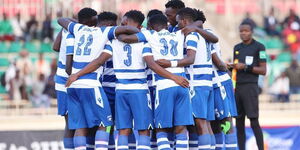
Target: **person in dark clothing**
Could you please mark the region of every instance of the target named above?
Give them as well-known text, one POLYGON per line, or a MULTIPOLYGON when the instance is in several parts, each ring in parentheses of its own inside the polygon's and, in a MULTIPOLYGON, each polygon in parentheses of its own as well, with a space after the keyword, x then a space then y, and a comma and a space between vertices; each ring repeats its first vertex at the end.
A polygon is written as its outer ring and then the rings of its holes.
POLYGON ((250 120, 251 127, 254 133, 259 150, 264 150, 264 144, 262 131, 258 119, 259 115, 258 104, 258 97, 259 93, 258 82, 258 75, 266 75, 266 54, 264 45, 253 39, 252 35, 253 33, 253 29, 251 24, 247 22, 243 22, 239 27, 240 33, 240 37, 242 42, 234 46, 234 64, 229 64, 228 66, 233 69, 237 70, 236 77, 236 84, 235 95, 238 112, 238 115, 236 119, 237 134, 238 140, 238 145, 240 150, 245 150, 246 135, 245 134, 245 116, 247 116, 250 120))
POLYGON ((268 35, 273 36, 280 36, 280 32, 277 31, 276 28, 278 25, 278 20, 275 18, 274 13, 274 9, 273 7, 270 11, 269 16, 264 17, 264 28, 268 35))
POLYGON ((30 41, 32 39, 37 39, 37 33, 38 23, 36 19, 36 16, 34 15, 32 15, 30 19, 26 24, 26 41, 30 41))
POLYGON ((53 29, 51 25, 51 16, 49 13, 46 17, 45 21, 43 22, 42 31, 42 40, 46 39, 47 38, 51 40, 53 39, 53 29))
POLYGON ((300 68, 298 64, 297 60, 293 60, 289 68, 286 69, 285 73, 288 78, 289 78, 290 88, 290 94, 300 94, 300 68))

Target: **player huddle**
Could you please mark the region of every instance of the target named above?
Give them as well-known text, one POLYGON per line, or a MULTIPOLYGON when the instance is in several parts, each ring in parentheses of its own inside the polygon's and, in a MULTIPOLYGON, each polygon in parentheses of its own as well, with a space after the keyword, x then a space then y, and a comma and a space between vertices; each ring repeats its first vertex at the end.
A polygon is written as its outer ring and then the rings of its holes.
POLYGON ((59 114, 66 116, 66 128, 64 138, 64 149, 74 149, 78 150, 93 149, 99 150, 112 149, 124 150, 131 149, 145 150, 150 149, 168 150, 173 148, 178 150, 195 149, 205 150, 210 149, 237 149, 236 137, 232 127, 232 117, 237 115, 231 79, 227 72, 226 66, 222 60, 218 39, 210 30, 202 28, 206 19, 202 11, 186 7, 181 0, 171 0, 166 3, 165 14, 155 9, 150 11, 147 16, 147 28, 142 26, 145 19, 144 15, 138 10, 133 10, 126 12, 121 21, 121 26, 116 25, 117 16, 111 12, 103 12, 98 15, 96 11, 90 8, 83 8, 78 14, 78 22, 65 18, 61 18, 57 21, 64 29, 56 40, 54 46, 59 47, 59 60, 56 81, 59 114))

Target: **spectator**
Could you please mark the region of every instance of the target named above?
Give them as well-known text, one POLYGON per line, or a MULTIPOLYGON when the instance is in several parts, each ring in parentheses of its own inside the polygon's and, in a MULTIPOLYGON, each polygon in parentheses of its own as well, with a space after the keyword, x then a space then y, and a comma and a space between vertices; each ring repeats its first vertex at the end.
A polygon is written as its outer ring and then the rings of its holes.
POLYGON ((289 102, 289 92, 290 88, 289 86, 290 82, 288 77, 287 77, 285 72, 282 72, 280 76, 277 78, 273 84, 270 89, 271 94, 275 95, 276 99, 276 101, 285 102, 289 102))
POLYGON ((35 63, 35 69, 34 73, 35 79, 39 79, 38 78, 42 73, 45 77, 49 77, 48 76, 50 73, 49 63, 44 59, 44 57, 43 53, 39 53, 39 57, 37 61, 35 63))
POLYGON ((269 16, 266 16, 264 19, 264 25, 265 31, 266 31, 268 35, 273 36, 280 36, 280 31, 279 33, 276 29, 278 25, 278 20, 275 18, 274 13, 274 9, 273 7, 270 11, 269 16))
POLYGON ((286 28, 290 28, 294 30, 298 30, 300 26, 300 21, 299 17, 298 17, 293 9, 290 9, 290 11, 289 16, 286 17, 283 22, 283 26, 284 30, 286 28))
POLYGON ((38 80, 33 84, 31 94, 31 100, 33 104, 33 106, 38 107, 49 107, 50 105, 49 97, 45 94, 43 93, 46 87, 45 88, 46 83, 45 80, 45 76, 42 74, 41 73, 38 77, 38 80))
POLYGON ((36 16, 35 15, 31 15, 31 16, 30 20, 26 23, 26 41, 30 41, 32 39, 37 39, 37 33, 38 23, 36 19, 36 16))
POLYGON ((48 38, 48 40, 52 40, 53 39, 52 35, 53 37, 53 30, 51 26, 51 16, 49 13, 46 17, 45 21, 43 22, 42 31, 42 40, 44 40, 48 38))
POLYGON ((54 79, 56 74, 56 59, 53 59, 51 65, 50 64, 51 72, 46 82, 45 89, 43 93, 47 95, 48 97, 52 98, 56 98, 56 94, 55 85, 54 79))
POLYGON ((21 95, 20 88, 22 84, 22 82, 20 78, 20 72, 16 67, 16 61, 12 62, 8 68, 5 73, 5 80, 6 84, 5 87, 8 92, 9 96, 9 99, 14 100, 21 100, 21 95))
POLYGON ((21 40, 20 39, 24 40, 25 23, 21 18, 21 17, 19 13, 11 20, 11 21, 13 29, 13 32, 17 40, 21 40))
POLYGON ((255 22, 251 17, 249 12, 247 12, 245 17, 242 21, 242 23, 245 23, 250 24, 253 29, 257 27, 255 26, 257 26, 255 22))
POLYGON ((16 66, 17 68, 20 72, 20 80, 22 81, 21 90, 21 95, 22 99, 24 99, 28 100, 28 94, 27 92, 30 88, 32 84, 32 76, 31 78, 32 66, 33 66, 31 62, 31 61, 28 56, 30 54, 26 51, 22 51, 19 53, 20 57, 21 58, 17 59, 16 66))
POLYGON ((4 13, 3 15, 3 19, 4 20, 0 21, 0 35, 11 35, 13 33, 12 30, 12 26, 10 20, 7 19, 7 15, 4 13))
POLYGON ((290 89, 290 93, 293 94, 300 94, 300 70, 297 60, 293 60, 289 68, 286 69, 285 73, 289 80, 290 89))

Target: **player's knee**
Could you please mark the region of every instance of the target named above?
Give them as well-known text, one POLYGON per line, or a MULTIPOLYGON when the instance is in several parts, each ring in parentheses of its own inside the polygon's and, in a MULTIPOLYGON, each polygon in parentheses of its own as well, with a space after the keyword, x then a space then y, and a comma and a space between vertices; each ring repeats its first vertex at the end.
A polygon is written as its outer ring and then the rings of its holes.
POLYGON ((119 130, 119 134, 122 135, 128 136, 131 132, 131 129, 129 128, 127 129, 121 129, 119 130))
POLYGON ((176 126, 175 129, 175 133, 178 134, 186 132, 186 127, 184 126, 176 126))
POLYGON ((250 122, 251 128, 259 127, 260 126, 258 120, 258 118, 250 118, 250 122))
POLYGON ((76 129, 74 137, 75 136, 87 136, 88 134, 88 128, 79 128, 81 129, 76 129))
POLYGON ((150 130, 139 130, 138 133, 139 131, 139 135, 143 135, 148 136, 150 135, 150 130))

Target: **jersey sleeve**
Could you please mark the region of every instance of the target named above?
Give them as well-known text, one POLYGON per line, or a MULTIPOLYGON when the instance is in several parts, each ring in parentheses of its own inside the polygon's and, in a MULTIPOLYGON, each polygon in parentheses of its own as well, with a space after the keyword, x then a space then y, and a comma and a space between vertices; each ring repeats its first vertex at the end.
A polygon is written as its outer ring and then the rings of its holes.
POLYGON ((68 26, 68 30, 67 28, 68 32, 69 32, 75 36, 77 35, 79 30, 83 27, 85 26, 82 24, 77 23, 73 22, 71 22, 68 26))
POLYGON ((68 34, 66 38, 66 55, 73 55, 74 53, 74 43, 75 45, 74 40, 75 38, 73 34, 69 33, 68 34))
POLYGON ((198 33, 194 32, 191 33, 186 36, 185 45, 185 46, 187 50, 189 49, 197 51, 197 45, 198 47, 197 43, 198 43, 197 41, 199 40, 199 36, 198 33))
POLYGON ((103 52, 107 53, 111 55, 113 55, 113 50, 111 42, 110 41, 105 44, 103 52))
POLYGON ((142 55, 143 57, 148 56, 152 56, 153 54, 152 55, 152 50, 149 44, 147 43, 143 45, 145 46, 144 47, 142 51, 142 55))
POLYGON ((259 49, 259 62, 266 62, 267 56, 266 52, 265 47, 264 45, 260 44, 259 49))
POLYGON ((155 40, 153 37, 155 31, 151 30, 144 30, 140 32, 134 35, 136 35, 138 39, 138 42, 150 42, 150 43, 154 41, 152 40, 155 40))
POLYGON ((114 27, 110 27, 108 33, 107 38, 109 39, 107 40, 112 40, 116 38, 115 33, 115 32, 117 28, 115 25, 114 27))

